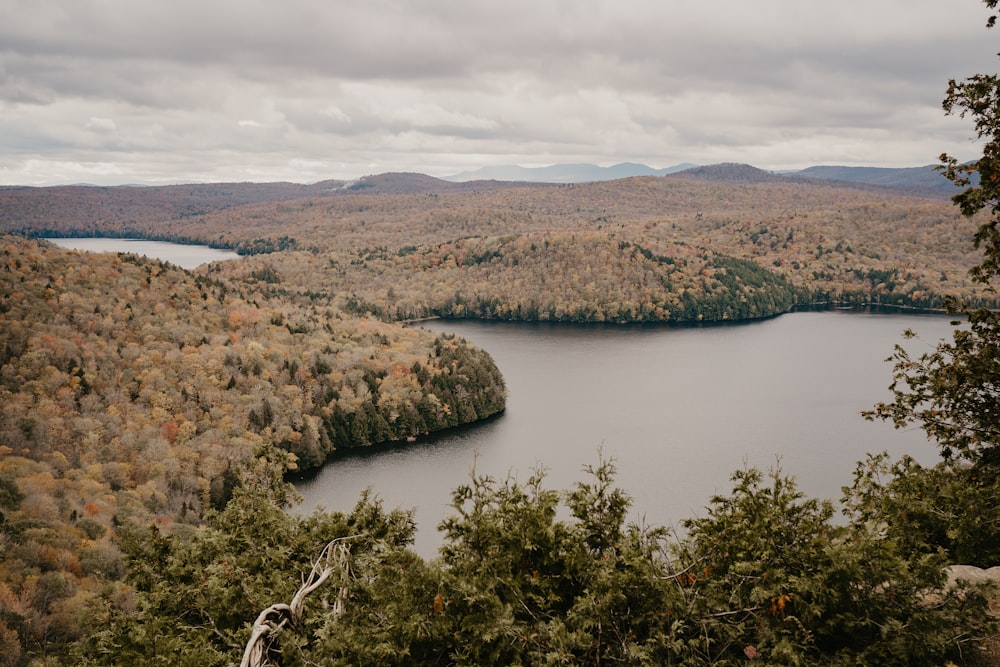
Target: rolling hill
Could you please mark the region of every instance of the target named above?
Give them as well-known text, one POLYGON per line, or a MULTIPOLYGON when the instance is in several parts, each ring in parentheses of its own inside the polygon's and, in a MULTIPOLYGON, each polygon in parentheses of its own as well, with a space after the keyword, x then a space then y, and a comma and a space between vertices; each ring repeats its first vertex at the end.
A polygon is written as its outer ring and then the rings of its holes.
POLYGON ((816 179, 833 180, 892 188, 931 190, 950 195, 955 193, 955 186, 938 172, 935 165, 927 165, 918 167, 902 168, 827 166, 815 166, 795 172, 795 176, 816 179))
POLYGON ((542 167, 524 167, 516 165, 508 165, 485 167, 445 177, 450 181, 461 182, 477 180, 488 180, 545 183, 580 183, 612 180, 637 176, 660 176, 681 171, 696 166, 689 163, 681 164, 661 169, 656 169, 643 164, 624 162, 608 167, 603 167, 590 163, 558 164, 542 167))
MULTIPOLYGON (((664 177, 643 176, 576 184, 537 184, 491 181, 453 183, 421 174, 392 173, 306 186, 287 184, 217 184, 152 188, 11 188, 0 191, 0 230, 36 236, 57 235, 129 236, 203 243, 267 257, 259 275, 297 276, 302 250, 324 259, 324 265, 282 287, 315 293, 311 280, 342 300, 351 294, 387 313, 407 310, 387 297, 394 292, 381 280, 357 282, 364 273, 353 268, 372 261, 370 255, 423 254, 448 262, 447 245, 473 237, 508 248, 511 239, 527 236, 572 244, 563 265, 572 267, 574 251, 587 260, 583 234, 600 234, 611 244, 638 244, 655 256, 674 257, 679 244, 703 252, 703 265, 714 255, 753 262, 785 279, 803 300, 937 307, 946 293, 994 303, 996 298, 979 293, 962 268, 974 263, 971 239, 975 222, 964 219, 942 193, 768 172, 748 165, 724 164, 694 168, 664 177)), ((439 268, 412 266, 424 276, 400 274, 404 266, 394 262, 392 273, 409 286, 432 284, 439 268)), ((539 276, 522 284, 522 294, 501 294, 511 308, 545 292, 539 276)), ((587 283, 559 282, 566 303, 586 301, 587 283)), ((446 275, 448 285, 474 280, 468 270, 446 275)), ((432 302, 412 301, 414 313, 436 313, 432 302)), ((635 298, 624 293, 605 293, 608 304, 635 298)), ((611 320, 633 311, 627 306, 612 311, 611 320)), ((532 252, 524 256, 525 265, 544 260, 532 252)), ((630 270, 616 275, 624 286, 630 283, 630 270)), ((674 316, 681 310, 663 307, 674 316)))

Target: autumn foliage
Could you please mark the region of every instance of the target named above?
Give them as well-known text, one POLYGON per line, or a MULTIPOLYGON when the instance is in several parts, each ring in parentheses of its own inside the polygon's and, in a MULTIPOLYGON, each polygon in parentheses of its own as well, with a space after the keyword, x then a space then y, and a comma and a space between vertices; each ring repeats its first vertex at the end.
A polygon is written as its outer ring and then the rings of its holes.
POLYGON ((332 298, 391 320, 433 315, 580 321, 705 320, 762 316, 782 312, 788 299, 800 304, 835 303, 941 308, 945 295, 957 295, 984 306, 997 303, 995 297, 982 294, 966 274, 974 260, 975 220, 965 220, 940 193, 925 194, 832 181, 819 182, 774 175, 740 165, 716 165, 666 177, 642 177, 575 185, 453 184, 418 175, 388 174, 364 180, 370 187, 282 188, 263 184, 256 199, 232 185, 233 197, 225 198, 226 184, 205 186, 202 198, 188 188, 173 192, 186 207, 173 203, 165 188, 79 189, 80 206, 73 209, 67 189, 29 188, 0 190, 0 229, 34 235, 122 235, 200 243, 232 248, 252 256, 252 261, 216 267, 222 275, 313 298, 332 298), (752 297, 739 284, 731 295, 714 283, 717 262, 753 262, 759 281, 752 297))
POLYGON ((236 487, 248 483, 256 459, 269 450, 278 470, 319 466, 335 451, 376 442, 405 439, 490 416, 504 409, 504 382, 488 355, 457 338, 346 315, 331 306, 261 295, 253 287, 228 284, 156 261, 129 255, 83 255, 16 237, 3 237, 0 252, 0 531, 0 640, 11 647, 5 654, 56 650, 102 619, 101 604, 130 605, 128 589, 117 582, 125 569, 116 536, 122 526, 138 522, 163 526, 198 526, 209 508, 223 508, 236 487))

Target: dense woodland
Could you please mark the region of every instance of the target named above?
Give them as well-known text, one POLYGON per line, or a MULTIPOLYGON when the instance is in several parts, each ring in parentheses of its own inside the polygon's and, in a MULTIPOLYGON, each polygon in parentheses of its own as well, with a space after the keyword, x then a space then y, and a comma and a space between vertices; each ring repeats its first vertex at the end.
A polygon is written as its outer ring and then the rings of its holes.
POLYGON ((787 311, 804 293, 792 287, 787 279, 751 261, 732 258, 680 243, 671 245, 665 254, 656 254, 641 245, 612 238, 600 232, 577 233, 539 233, 488 238, 472 237, 434 246, 408 247, 392 252, 383 247, 352 253, 284 253, 280 258, 266 255, 233 265, 212 267, 215 275, 264 285, 262 289, 330 298, 342 309, 361 315, 370 314, 385 320, 407 320, 435 317, 584 322, 681 322, 753 319, 787 311))
POLYGON ((0 586, 0 631, 6 654, 42 650, 80 636, 96 596, 124 572, 116 527, 131 523, 199 525, 209 508, 223 508, 257 457, 270 457, 301 470, 322 464, 333 451, 382 441, 403 440, 502 412, 506 395, 501 375, 487 354, 454 337, 348 316, 329 308, 287 302, 138 256, 76 253, 16 237, 3 237, 0 246, 0 475, 4 516, 0 586))
POLYGON ((73 209, 66 188, 0 189, 0 228, 32 235, 123 235, 207 243, 254 256, 247 262, 218 266, 216 277, 269 283, 272 290, 299 294, 357 312, 367 307, 377 317, 402 320, 435 315, 580 321, 703 321, 767 316, 786 311, 790 304, 837 303, 939 308, 949 293, 976 303, 996 304, 996 295, 985 294, 968 279, 967 269, 976 259, 970 242, 976 226, 941 197, 832 181, 811 181, 774 175, 743 165, 720 165, 662 177, 639 177, 599 183, 564 185, 481 183, 453 184, 419 175, 386 174, 293 199, 285 190, 268 201, 247 203, 215 194, 205 202, 188 202, 189 211, 151 205, 168 194, 160 188, 78 188, 85 204, 73 209))

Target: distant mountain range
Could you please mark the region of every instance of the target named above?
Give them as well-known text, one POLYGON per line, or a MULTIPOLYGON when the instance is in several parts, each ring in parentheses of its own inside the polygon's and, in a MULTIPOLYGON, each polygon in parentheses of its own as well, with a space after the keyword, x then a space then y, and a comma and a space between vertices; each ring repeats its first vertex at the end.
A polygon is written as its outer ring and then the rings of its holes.
POLYGON ((390 172, 381 174, 364 176, 356 180, 343 182, 337 187, 328 188, 324 194, 350 193, 373 194, 443 194, 503 189, 524 185, 539 186, 552 182, 539 181, 526 182, 509 179, 483 179, 456 181, 442 179, 419 173, 399 172, 390 172))
POLYGON ((475 180, 447 180, 416 173, 387 173, 365 176, 351 181, 331 180, 306 185, 291 183, 211 183, 140 187, 129 186, 101 187, 83 185, 43 187, 0 186, 0 230, 31 230, 41 234, 53 210, 79 234, 96 234, 95 221, 122 223, 138 220, 165 220, 189 218, 243 205, 309 198, 360 195, 443 195, 603 181, 637 177, 688 179, 720 183, 743 184, 782 182, 828 183, 855 189, 891 189, 914 196, 948 198, 958 190, 931 165, 911 168, 816 166, 796 172, 775 173, 748 165, 730 163, 702 166, 680 165, 661 170, 634 163, 623 163, 609 168, 590 164, 562 164, 544 168, 492 167, 449 178, 477 176, 475 180))
POLYGON ((660 169, 633 162, 625 162, 608 167, 587 163, 559 164, 543 167, 524 167, 516 165, 490 166, 445 177, 443 180, 455 183, 498 181, 528 183, 577 183, 605 181, 638 176, 662 176, 679 174, 700 179, 727 182, 764 182, 798 178, 839 181, 849 183, 952 195, 955 190, 953 184, 942 176, 933 165, 901 168, 830 166, 814 166, 799 171, 771 172, 743 164, 721 164, 702 166, 686 163, 660 169))
POLYGON ((956 190, 953 183, 945 178, 937 169, 935 165, 927 165, 922 167, 900 168, 827 166, 814 166, 793 173, 797 176, 816 179, 833 180, 896 188, 941 190, 953 194, 956 190))
MULTIPOLYGON (((608 167, 587 163, 556 164, 544 167, 524 167, 516 165, 489 166, 440 178, 418 173, 391 172, 364 176, 353 180, 328 180, 310 184, 288 183, 198 183, 157 186, 124 185, 120 186, 95 186, 85 183, 63 186, 50 186, 46 189, 80 193, 79 189, 90 189, 92 197, 116 188, 128 188, 134 191, 149 190, 168 192, 172 195, 200 201, 189 210, 188 214, 248 203, 356 193, 373 194, 443 194, 500 189, 529 185, 589 183, 635 177, 679 176, 719 182, 746 183, 775 182, 792 179, 849 183, 858 186, 871 186, 906 190, 913 194, 948 196, 956 193, 956 187, 938 172, 935 165, 903 168, 831 166, 814 166, 796 171, 767 171, 747 164, 727 163, 698 166, 689 162, 659 169, 635 162, 624 162, 608 167)), ((30 186, 0 186, 0 191, 30 189, 30 186)))
POLYGON ((559 164, 543 167, 523 167, 515 165, 490 166, 445 177, 444 180, 459 182, 478 180, 557 183, 575 183, 605 181, 638 176, 661 176, 686 170, 697 165, 687 163, 661 169, 655 169, 644 164, 625 162, 608 167, 603 167, 593 164, 559 164))

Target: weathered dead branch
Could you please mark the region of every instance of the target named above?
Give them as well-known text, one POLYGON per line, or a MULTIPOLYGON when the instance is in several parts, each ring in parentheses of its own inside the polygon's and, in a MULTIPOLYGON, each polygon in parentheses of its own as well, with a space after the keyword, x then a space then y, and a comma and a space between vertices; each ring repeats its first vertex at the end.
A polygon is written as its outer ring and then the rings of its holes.
MULTIPOLYGON (((294 628, 300 627, 306 598, 323 584, 334 574, 339 572, 345 581, 350 572, 350 547, 346 542, 361 535, 336 538, 327 543, 314 563, 310 572, 294 595, 290 603, 276 603, 261 611, 253 625, 251 635, 244 652, 240 667, 269 667, 275 664, 268 657, 269 651, 278 633, 289 625, 294 628)), ((348 587, 342 586, 332 607, 331 613, 335 616, 342 615, 348 587)))

